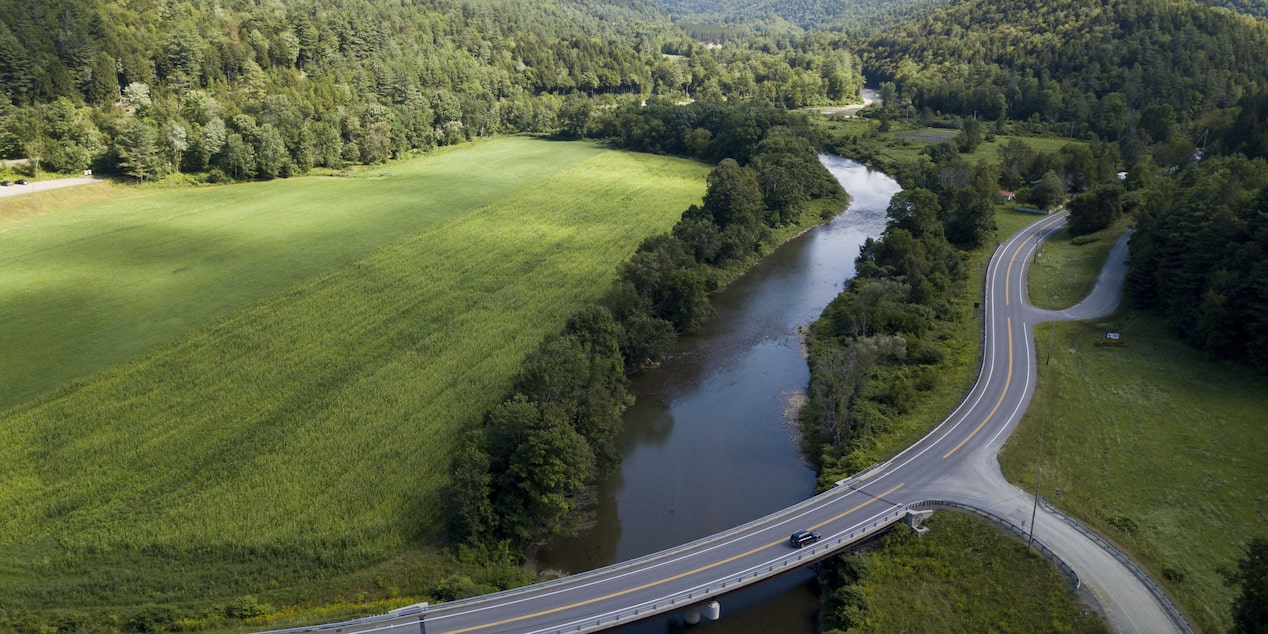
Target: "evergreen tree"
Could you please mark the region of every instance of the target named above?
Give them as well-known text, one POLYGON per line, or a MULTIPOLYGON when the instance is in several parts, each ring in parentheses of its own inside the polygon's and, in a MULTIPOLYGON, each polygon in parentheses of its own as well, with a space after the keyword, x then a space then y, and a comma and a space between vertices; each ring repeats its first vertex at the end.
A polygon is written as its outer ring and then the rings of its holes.
POLYGON ((162 176, 163 161, 157 133, 153 125, 144 119, 132 118, 126 124, 115 140, 115 149, 118 155, 118 166, 124 174, 142 182, 162 176))

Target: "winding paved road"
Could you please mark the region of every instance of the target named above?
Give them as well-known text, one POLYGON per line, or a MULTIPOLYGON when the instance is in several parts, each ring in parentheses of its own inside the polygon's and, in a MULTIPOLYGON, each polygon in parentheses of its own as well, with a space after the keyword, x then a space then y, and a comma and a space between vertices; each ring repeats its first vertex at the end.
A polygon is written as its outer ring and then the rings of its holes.
MULTIPOLYGON (((1037 367, 1032 333, 1036 324, 1057 319, 1087 319, 1111 313, 1117 305, 1125 273, 1126 236, 1113 249, 1094 293, 1078 306, 1059 312, 1039 311, 1026 302, 1025 273, 1040 240, 1065 222, 1062 214, 1039 220, 998 247, 987 271, 985 353, 980 378, 958 409, 928 435, 892 459, 809 500, 743 526, 686 545, 627 562, 533 586, 397 614, 287 631, 460 633, 596 631, 658 614, 694 607, 733 590, 826 557, 881 530, 908 515, 908 506, 930 499, 948 500, 980 507, 1023 527, 1029 524, 1033 498, 1003 480, 995 455, 1032 399, 1037 367), (796 550, 788 545, 788 534, 805 527, 819 530, 824 539, 814 546, 796 550)), ((1099 604, 1115 632, 1159 633, 1181 631, 1142 582, 1120 562, 1069 524, 1041 509, 1033 533, 1078 572, 1086 596, 1099 604)))

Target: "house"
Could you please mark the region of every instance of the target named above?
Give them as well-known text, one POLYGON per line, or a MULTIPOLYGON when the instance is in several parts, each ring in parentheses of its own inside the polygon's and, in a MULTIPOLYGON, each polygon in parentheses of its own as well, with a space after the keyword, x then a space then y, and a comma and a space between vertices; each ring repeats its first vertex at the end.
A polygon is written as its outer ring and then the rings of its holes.
POLYGON ((1001 190, 999 193, 1004 201, 1013 201, 1015 197, 1015 193, 1011 191, 1001 190))

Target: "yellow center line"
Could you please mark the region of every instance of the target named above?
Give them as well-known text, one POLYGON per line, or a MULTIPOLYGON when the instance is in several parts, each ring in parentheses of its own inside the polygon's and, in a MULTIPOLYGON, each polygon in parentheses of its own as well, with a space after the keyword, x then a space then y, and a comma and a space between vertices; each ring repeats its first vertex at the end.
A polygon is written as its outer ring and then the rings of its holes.
POLYGON ((1001 406, 1005 398, 1008 394, 1013 368, 1013 350, 1012 339, 1011 318, 1007 318, 1008 345, 1008 371, 1006 377, 1006 382, 998 402, 976 428, 954 447, 943 456, 945 460, 957 451, 982 429, 993 416, 1001 406))
MULTIPOLYGON (((460 634, 503 625, 547 615, 615 598, 673 581, 689 576, 726 564, 780 544, 785 543, 784 538, 713 563, 668 577, 606 595, 530 614, 510 618, 495 622, 450 631, 448 634, 460 634)), ((900 483, 879 495, 812 527, 816 529, 844 517, 901 488, 905 483, 900 483)))

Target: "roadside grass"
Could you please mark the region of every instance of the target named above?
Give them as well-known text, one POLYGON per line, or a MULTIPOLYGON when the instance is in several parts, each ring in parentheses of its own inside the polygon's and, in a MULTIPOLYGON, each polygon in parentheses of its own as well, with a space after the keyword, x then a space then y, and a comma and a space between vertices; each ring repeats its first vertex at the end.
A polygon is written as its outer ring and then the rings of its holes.
POLYGON ((64 209, 103 201, 109 199, 118 200, 138 195, 134 189, 116 185, 109 181, 103 180, 98 182, 80 186, 51 189, 42 189, 20 195, 0 198, 0 232, 6 232, 12 223, 64 209))
POLYGON ((924 631, 976 633, 983 632, 1050 632, 1109 633, 1109 629, 1102 617, 1083 606, 1067 580, 1050 563, 985 520, 962 512, 938 511, 924 523, 931 530, 919 537, 902 526, 884 538, 882 547, 867 553, 862 590, 868 606, 863 623, 848 631, 864 633, 915 632, 924 631))
POLYGON ((96 184, 0 199, 0 365, 0 411, 169 343, 188 331, 281 292, 310 277, 349 262, 383 246, 473 210, 607 151, 598 145, 508 137, 363 172, 348 178, 308 177, 237 185, 171 189, 96 184))
POLYGON ((439 170, 427 160, 371 171, 358 180, 310 179, 139 196, 121 207, 108 203, 10 225, 22 303, 45 318, 25 327, 41 342, 80 334, 58 321, 74 321, 92 337, 153 328, 166 334, 146 340, 153 353, 9 410, 0 419, 0 605, 12 613, 77 605, 107 609, 149 603, 206 605, 251 592, 277 602, 300 600, 332 577, 368 568, 439 539, 443 487, 455 437, 502 397, 521 358, 576 310, 605 292, 619 263, 648 235, 667 230, 702 193, 708 166, 678 159, 604 150, 591 145, 508 139, 449 154, 439 170), (198 283, 172 290, 167 279, 200 275, 198 283), (495 172, 474 183, 467 172, 495 172), (184 306, 210 300, 214 309, 184 306), (77 296, 59 304, 58 293, 77 296))
POLYGON ((1044 241, 1028 270, 1027 289, 1030 303, 1039 308, 1056 310, 1070 307, 1078 303, 1092 291, 1109 252, 1130 223, 1125 217, 1115 225, 1098 232, 1074 239, 1067 225, 1044 241))
MULTIPOLYGON (((1041 426, 1043 431, 1042 477, 1046 498, 1116 543, 1151 574, 1202 632, 1224 632, 1231 626, 1230 605, 1236 591, 1224 585, 1220 569, 1232 569, 1252 535, 1262 535, 1268 504, 1262 488, 1268 481, 1268 432, 1263 425, 1268 408, 1268 380, 1242 367, 1212 360, 1170 335, 1160 319, 1141 312, 1123 311, 1113 317, 1091 323, 1063 323, 1056 325, 1051 364, 1041 364, 1035 401, 999 456, 1005 477, 1024 489, 1033 490, 1041 426), (1125 347, 1096 347, 1106 331, 1120 331, 1125 347)), ((1038 327, 1036 337, 1046 347, 1051 325, 1038 327)))
MULTIPOLYGON (((1047 350, 1049 337, 1054 341, 1051 365, 1040 365, 1036 400, 999 457, 1006 477, 1023 488, 1033 487, 1040 421, 1047 406, 1042 466, 1048 499, 1109 537, 1147 569, 1203 631, 1225 631, 1230 624, 1229 608, 1234 592, 1223 584, 1220 567, 1232 567, 1268 511, 1261 489, 1268 476, 1262 456, 1268 447, 1268 432, 1263 429, 1264 412, 1268 412, 1268 381, 1239 366, 1212 361, 1171 335, 1157 317, 1125 309, 1113 317, 1091 323, 1044 325, 1036 329, 1036 350, 1047 350), (1106 331, 1119 331, 1128 345, 1123 348, 1095 347, 1106 331)), ((1033 305, 1056 310, 1074 305, 1090 292, 1110 249, 1129 223, 1126 218, 1116 226, 1091 235, 1091 242, 1076 246, 1064 228, 1046 241, 1028 276, 1028 291, 1033 305)))

